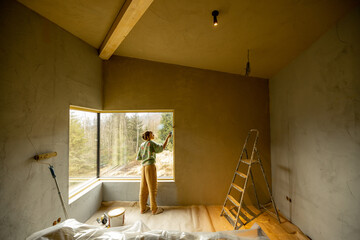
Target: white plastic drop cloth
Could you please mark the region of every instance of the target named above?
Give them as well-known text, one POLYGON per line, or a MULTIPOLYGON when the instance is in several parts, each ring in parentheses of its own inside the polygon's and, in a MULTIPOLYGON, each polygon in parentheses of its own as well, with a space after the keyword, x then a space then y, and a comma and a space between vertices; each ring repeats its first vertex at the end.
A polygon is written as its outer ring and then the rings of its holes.
POLYGON ((244 230, 217 232, 198 232, 192 233, 176 231, 150 230, 143 222, 138 221, 131 225, 119 227, 107 228, 80 223, 74 219, 69 219, 53 227, 42 230, 31 235, 25 240, 45 240, 49 239, 60 240, 68 240, 72 239, 77 240, 101 240, 105 239, 118 240, 153 239, 179 239, 192 240, 223 239, 253 239, 260 240, 269 239, 256 223, 251 229, 244 230))

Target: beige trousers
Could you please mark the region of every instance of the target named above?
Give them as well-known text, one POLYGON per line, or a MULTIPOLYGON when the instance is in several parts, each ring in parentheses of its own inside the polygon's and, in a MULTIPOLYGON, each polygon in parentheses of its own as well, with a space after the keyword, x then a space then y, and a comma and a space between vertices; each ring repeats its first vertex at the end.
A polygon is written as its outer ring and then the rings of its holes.
POLYGON ((150 197, 150 205, 152 212, 156 212, 157 208, 156 198, 157 192, 157 173, 155 164, 151 164, 153 165, 142 166, 142 171, 140 187, 139 200, 140 207, 140 211, 142 212, 146 209, 146 205, 148 198, 149 195, 150 197))

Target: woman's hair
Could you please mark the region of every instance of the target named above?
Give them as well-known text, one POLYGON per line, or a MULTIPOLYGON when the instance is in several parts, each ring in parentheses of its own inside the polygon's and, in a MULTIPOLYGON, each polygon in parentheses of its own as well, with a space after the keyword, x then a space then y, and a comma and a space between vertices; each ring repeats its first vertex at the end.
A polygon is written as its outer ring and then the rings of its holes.
POLYGON ((152 133, 152 131, 146 131, 142 134, 142 138, 145 140, 151 140, 149 139, 150 137, 150 133, 152 133))

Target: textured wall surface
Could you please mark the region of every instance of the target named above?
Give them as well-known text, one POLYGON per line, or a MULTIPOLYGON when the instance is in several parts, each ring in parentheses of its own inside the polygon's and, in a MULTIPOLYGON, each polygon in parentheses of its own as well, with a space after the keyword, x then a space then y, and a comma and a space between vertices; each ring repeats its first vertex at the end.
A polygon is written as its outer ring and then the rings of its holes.
POLYGON ((270 80, 271 149, 273 190, 279 209, 313 239, 358 239, 360 235, 360 124, 360 10, 359 7, 342 20, 283 70, 270 80), (286 201, 285 196, 292 197, 292 204, 286 201))
MULTIPOLYGON (((103 201, 112 201, 116 200, 129 201, 139 201, 139 192, 140 186, 139 181, 121 181, 123 182, 115 181, 103 181, 102 196, 103 201)), ((157 204, 160 206, 168 205, 166 206, 173 206, 178 204, 178 199, 175 182, 158 182, 158 195, 157 204)))
POLYGON ((99 181, 94 184, 85 190, 81 192, 80 196, 79 197, 75 196, 74 199, 75 200, 71 199, 72 203, 69 206, 69 212, 71 213, 71 217, 72 217, 81 222, 85 222, 95 213, 93 212, 97 210, 100 208, 103 197, 102 193, 103 191, 103 186, 102 182, 99 181))
MULTIPOLYGON (((38 164, 31 159, 35 154, 56 151, 58 156, 48 161, 54 165, 61 191, 66 202, 68 198, 68 156, 69 108, 70 104, 96 108, 102 108, 102 91, 101 87, 102 71, 102 65, 96 50, 15 1, 1 1, 0 6, 0 101, 0 211, 0 239, 23 239, 34 231, 51 226, 53 221, 60 217, 64 218, 63 213, 54 182, 46 165, 38 164)), ((74 216, 70 211, 70 216, 74 216)))
MULTIPOLYGON (((222 204, 224 200, 236 166, 245 136, 250 128, 259 128, 261 135, 259 148, 263 156, 265 167, 270 176, 268 83, 267 79, 247 78, 236 75, 198 69, 129 58, 113 56, 109 61, 104 62, 104 110, 137 110, 174 109, 175 115, 175 183, 162 183, 159 187, 158 201, 165 204, 189 205, 194 204, 222 204)), ((104 184, 105 193, 112 185, 114 191, 122 191, 113 184, 104 184)), ((128 197, 137 195, 138 188, 129 188, 134 194, 127 193, 128 197)), ((265 192, 264 185, 260 178, 259 192, 265 192)), ((262 199, 266 201, 266 196, 260 194, 262 199)))

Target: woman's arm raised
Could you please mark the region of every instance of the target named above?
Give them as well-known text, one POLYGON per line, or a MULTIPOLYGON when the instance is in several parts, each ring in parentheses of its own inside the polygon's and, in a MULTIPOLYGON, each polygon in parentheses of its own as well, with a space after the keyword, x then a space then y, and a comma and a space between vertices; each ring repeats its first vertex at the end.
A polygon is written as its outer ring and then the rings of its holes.
POLYGON ((163 145, 163 149, 165 149, 167 145, 168 141, 168 139, 172 136, 172 132, 170 132, 167 137, 163 145))

